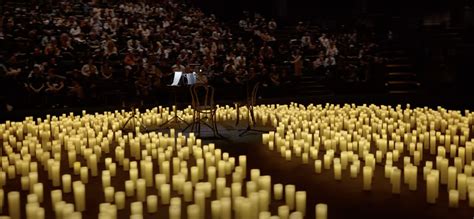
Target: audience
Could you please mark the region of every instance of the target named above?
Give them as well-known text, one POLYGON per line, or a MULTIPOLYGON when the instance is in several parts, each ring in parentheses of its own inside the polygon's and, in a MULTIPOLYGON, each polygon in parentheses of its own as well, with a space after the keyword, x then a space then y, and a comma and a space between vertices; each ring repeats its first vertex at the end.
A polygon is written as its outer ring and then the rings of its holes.
MULTIPOLYGON (((346 63, 345 59, 358 59, 363 64, 348 65, 343 69, 365 68, 370 63, 377 45, 369 39, 361 39, 356 31, 346 33, 314 31, 308 23, 298 22, 288 41, 276 39, 279 26, 274 18, 268 19, 259 14, 251 15, 246 11, 238 23, 238 28, 234 29, 219 21, 212 14, 208 16, 199 9, 179 1, 170 0, 145 3, 98 4, 64 0, 47 7, 17 8, 13 10, 5 10, 0 29, 0 41, 1 49, 0 69, 2 78, 14 81, 29 94, 30 101, 37 106, 46 105, 46 97, 52 106, 83 104, 94 99, 100 102, 100 92, 126 88, 135 89, 132 93, 146 99, 165 83, 170 83, 173 71, 198 72, 198 82, 212 84, 216 86, 240 86, 257 79, 263 82, 264 87, 282 88, 291 83, 295 83, 306 73, 321 75, 335 74, 340 63, 346 63)), ((347 76, 347 80, 353 80, 353 76, 347 76)), ((361 79, 367 79, 366 74, 361 79)))

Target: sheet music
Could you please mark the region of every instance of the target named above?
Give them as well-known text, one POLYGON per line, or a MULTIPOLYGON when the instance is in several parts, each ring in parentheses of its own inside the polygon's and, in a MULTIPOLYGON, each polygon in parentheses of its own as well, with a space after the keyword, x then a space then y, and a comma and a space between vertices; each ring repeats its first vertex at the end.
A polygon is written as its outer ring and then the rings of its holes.
POLYGON ((184 74, 186 75, 187 83, 188 85, 192 85, 196 83, 197 79, 196 80, 197 76, 195 72, 194 72, 192 73, 184 74))
POLYGON ((179 86, 179 83, 181 79, 183 73, 181 72, 174 72, 174 76, 172 84, 169 86, 179 86))

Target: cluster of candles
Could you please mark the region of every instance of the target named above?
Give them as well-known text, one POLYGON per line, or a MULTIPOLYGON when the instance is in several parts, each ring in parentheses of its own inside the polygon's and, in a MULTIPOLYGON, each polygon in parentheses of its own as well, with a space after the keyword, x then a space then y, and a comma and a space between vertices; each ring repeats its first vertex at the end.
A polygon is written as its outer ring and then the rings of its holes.
POLYGON ((383 168, 384 173, 391 185, 392 193, 399 194, 402 186, 406 185, 410 191, 416 191, 420 180, 425 181, 420 185, 426 185, 426 201, 432 204, 436 203, 440 194, 448 194, 448 207, 458 208, 460 201, 466 201, 469 207, 474 207, 474 177, 472 173, 474 166, 473 155, 474 139, 471 134, 474 129, 474 113, 467 110, 463 112, 447 110, 439 107, 435 110, 426 107, 411 109, 409 104, 405 108, 386 106, 366 105, 358 106, 346 104, 342 106, 329 104, 304 106, 296 104, 281 106, 261 106, 257 111, 273 114, 278 120, 275 130, 262 135, 262 141, 270 149, 280 154, 286 160, 300 159, 302 163, 314 164, 315 172, 320 173, 324 170, 333 169, 335 180, 341 180, 342 170, 348 170, 352 178, 357 178, 362 167, 363 190, 371 191, 375 168, 383 168))
MULTIPOLYGON (((82 115, 64 114, 58 117, 47 115, 45 119, 28 117, 23 121, 17 122, 8 121, 0 125, 0 138, 2 145, 0 152, 0 214, 8 209, 7 215, 0 218, 21 219, 42 219, 46 218, 69 219, 92 217, 102 219, 124 218, 120 212, 127 208, 130 213, 129 218, 137 219, 156 216, 160 211, 166 211, 170 219, 187 218, 194 219, 213 218, 298 219, 307 216, 307 192, 297 190, 295 185, 274 183, 270 175, 261 175, 260 170, 247 168, 247 156, 232 157, 211 143, 205 144, 192 133, 186 135, 173 129, 165 132, 144 132, 135 124, 129 124, 128 128, 132 128, 132 132, 122 132, 122 128, 131 112, 119 111, 91 115, 83 111, 82 115), (86 197, 91 186, 101 186, 102 193, 94 197, 86 197), (96 216, 87 211, 90 204, 99 205, 99 211, 96 216), (269 205, 273 202, 279 205, 273 212, 269 205), (19 190, 13 184, 18 178, 21 185, 19 190), (118 178, 119 174, 127 176, 125 180, 118 178), (26 200, 21 200, 21 194, 26 194, 26 200), (51 203, 44 202, 51 199, 51 203)), ((138 112, 143 124, 150 127, 162 124, 176 112, 181 117, 188 121, 192 119, 192 112, 189 107, 183 110, 173 110, 163 107, 158 107, 142 113, 138 112)), ((235 108, 226 106, 218 108, 218 121, 233 121, 237 116, 235 108)), ((259 123, 277 125, 278 116, 270 111, 258 111, 259 123)), ((313 208, 317 219, 327 219, 328 209, 326 204, 320 203, 313 208)), ((242 119, 248 118, 243 112, 242 119)))

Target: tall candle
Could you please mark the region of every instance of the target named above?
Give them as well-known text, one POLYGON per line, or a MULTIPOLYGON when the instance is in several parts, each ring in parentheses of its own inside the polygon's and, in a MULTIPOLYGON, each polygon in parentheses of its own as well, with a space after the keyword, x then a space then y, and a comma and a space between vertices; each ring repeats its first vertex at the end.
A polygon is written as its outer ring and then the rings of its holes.
MULTIPOLYGON (((215 188, 216 180, 216 168, 215 166, 211 166, 209 167, 208 168, 208 181, 211 185, 212 188, 215 188)), ((225 162, 224 165, 225 167, 225 162)), ((224 162, 223 160, 222 162, 224 162)))
POLYGON ((134 195, 135 193, 135 182, 131 180, 126 180, 125 183, 125 192, 127 197, 130 197, 134 195))
POLYGON ((221 215, 221 202, 218 200, 213 200, 215 201, 211 201, 211 218, 214 219, 219 219, 221 215))
POLYGON ((166 175, 164 174, 156 174, 155 177, 155 187, 159 192, 161 185, 166 184, 166 175))
POLYGON ((258 193, 259 197, 259 210, 262 211, 267 211, 269 210, 270 200, 270 195, 268 191, 264 190, 260 190, 258 193))
POLYGON ((226 186, 226 179, 224 178, 217 178, 216 181, 216 197, 217 199, 221 199, 223 196, 224 189, 226 186))
POLYGON ((80 170, 80 178, 82 182, 82 183, 87 184, 88 182, 88 168, 86 167, 81 167, 80 170))
POLYGON ((464 174, 458 174, 457 179, 457 188, 459 192, 459 199, 462 200, 466 200, 467 194, 467 176, 464 174))
POLYGON ((104 188, 104 201, 108 203, 112 203, 114 199, 115 191, 114 187, 109 186, 109 187, 104 188))
POLYGON ((301 212, 304 216, 306 213, 306 201, 307 195, 305 191, 299 191, 297 192, 296 193, 296 211, 301 212))
POLYGON ((436 186, 435 182, 436 184, 435 176, 431 174, 429 174, 428 173, 426 182, 427 186, 427 202, 431 204, 437 203, 436 202, 436 190, 435 192, 436 186))
POLYGON ((196 190, 194 194, 194 203, 198 206, 199 210, 199 218, 204 218, 205 214, 205 193, 202 191, 200 191, 196 190))
POLYGON ((328 208, 327 204, 325 204, 319 203, 321 204, 316 204, 315 209, 315 213, 316 217, 314 218, 319 219, 327 219, 328 217, 328 208))
POLYGON ((89 157, 90 163, 91 175, 93 176, 97 176, 98 174, 97 157, 95 154, 93 154, 89 157))
POLYGON ((165 205, 168 205, 170 200, 171 191, 170 191, 171 189, 169 184, 164 184, 162 185, 161 185, 160 189, 161 203, 165 205))
POLYGON ((131 214, 134 215, 143 215, 143 203, 139 201, 135 202, 132 202, 131 205, 130 210, 131 208, 131 214))
POLYGON ((220 218, 223 219, 228 218, 232 218, 231 203, 231 198, 227 197, 224 197, 220 199, 221 203, 221 214, 220 218))
POLYGON ((364 166, 363 169, 363 190, 367 191, 371 190, 372 185, 372 180, 373 174, 372 167, 368 166, 364 166))
POLYGON ((459 204, 459 192, 456 190, 449 190, 449 207, 452 208, 458 208, 459 204))
POLYGON ((158 204, 158 196, 156 195, 150 195, 146 197, 147 207, 147 212, 150 213, 155 213, 157 212, 158 204))
POLYGON ((283 206, 279 206, 277 210, 278 211, 278 215, 280 219, 287 219, 289 218, 290 210, 288 206, 286 205, 281 205, 283 206))
POLYGON ((315 160, 315 172, 317 173, 321 173, 322 169, 322 164, 321 160, 315 160))
POLYGON ((457 170, 455 166, 449 166, 448 169, 448 176, 447 187, 448 191, 454 189, 456 189, 457 170))
POLYGON ((115 201, 114 201, 116 205, 118 210, 121 210, 125 208, 125 192, 121 191, 115 193, 114 198, 115 201))
POLYGON ((336 180, 340 181, 342 178, 341 168, 342 168, 340 163, 334 163, 334 176, 335 180, 336 180))
POLYGON ((181 206, 170 206, 169 209, 169 218, 172 219, 181 219, 181 206))
POLYGON ((76 211, 83 212, 81 211, 85 211, 86 205, 86 195, 85 188, 84 184, 80 181, 75 181, 73 184, 73 188, 75 207, 76 211))
POLYGON ((285 202, 288 206, 292 211, 295 207, 295 191, 296 189, 294 185, 293 185, 290 184, 285 186, 285 202))
POLYGON ((16 192, 9 192, 7 196, 8 196, 8 208, 9 214, 11 219, 21 219, 20 202, 20 193, 15 191, 16 192))
POLYGON ((28 176, 22 176, 20 182, 21 180, 21 190, 25 191, 29 190, 30 187, 29 178, 28 176))
POLYGON ((277 200, 281 200, 283 196, 283 185, 281 184, 275 184, 274 187, 274 199, 277 200))
POLYGON ((184 197, 183 197, 185 202, 191 202, 193 197, 192 194, 193 196, 193 185, 190 181, 183 183, 183 191, 184 197))
POLYGON ((200 206, 196 205, 198 204, 192 204, 194 205, 189 205, 187 208, 187 213, 188 219, 200 219, 201 217, 200 218, 201 211, 200 206))
POLYGON ((394 167, 392 171, 390 180, 392 187, 392 193, 394 194, 398 194, 400 193, 401 173, 400 169, 394 167))
POLYGON ((55 206, 56 203, 60 201, 62 201, 62 194, 61 190, 54 190, 52 191, 51 192, 51 206, 55 206))
POLYGON ((64 193, 70 193, 71 191, 71 175, 67 174, 61 176, 62 180, 62 188, 64 193))
POLYGON ((242 179, 245 179, 246 177, 247 160, 247 157, 244 155, 240 155, 239 158, 239 166, 243 167, 242 168, 242 179))

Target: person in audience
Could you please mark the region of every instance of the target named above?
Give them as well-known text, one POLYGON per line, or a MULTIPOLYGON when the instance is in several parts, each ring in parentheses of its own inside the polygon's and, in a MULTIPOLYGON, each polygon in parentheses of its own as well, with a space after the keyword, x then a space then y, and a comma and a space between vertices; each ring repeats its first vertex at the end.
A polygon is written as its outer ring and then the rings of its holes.
POLYGON ((94 77, 98 75, 99 73, 97 68, 94 63, 93 59, 89 59, 87 63, 83 65, 83 66, 81 70, 82 75, 87 78, 94 77))

